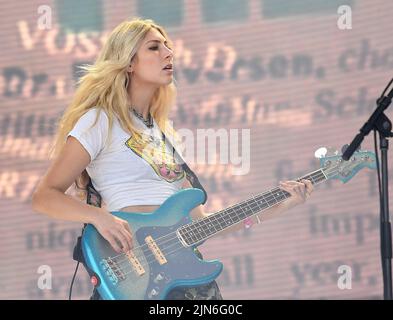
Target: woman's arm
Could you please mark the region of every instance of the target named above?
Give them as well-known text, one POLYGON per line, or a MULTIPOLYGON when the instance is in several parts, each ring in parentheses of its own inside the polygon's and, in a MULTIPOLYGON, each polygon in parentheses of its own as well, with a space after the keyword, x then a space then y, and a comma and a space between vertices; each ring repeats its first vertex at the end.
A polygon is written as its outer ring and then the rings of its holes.
POLYGON ((78 176, 84 171, 90 161, 90 156, 78 140, 70 136, 59 156, 55 159, 46 173, 40 181, 33 194, 32 205, 34 211, 59 219, 93 224, 102 235, 112 246, 117 252, 121 252, 121 248, 128 251, 132 246, 132 242, 131 231, 127 222, 114 216, 102 208, 98 208, 84 203, 65 193, 78 176))

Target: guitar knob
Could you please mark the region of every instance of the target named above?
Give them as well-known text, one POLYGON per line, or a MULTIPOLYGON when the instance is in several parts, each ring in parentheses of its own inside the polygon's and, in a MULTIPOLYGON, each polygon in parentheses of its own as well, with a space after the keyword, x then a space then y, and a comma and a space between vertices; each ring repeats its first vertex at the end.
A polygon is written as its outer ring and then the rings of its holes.
POLYGON ((157 283, 163 280, 164 278, 163 274, 159 273, 158 273, 156 277, 155 277, 153 281, 156 283, 157 283))
POLYGON ((350 175, 350 172, 349 171, 345 171, 340 174, 345 177, 346 177, 350 175))
POLYGON ((151 299, 155 297, 159 294, 159 290, 158 288, 154 288, 149 292, 148 297, 151 299))

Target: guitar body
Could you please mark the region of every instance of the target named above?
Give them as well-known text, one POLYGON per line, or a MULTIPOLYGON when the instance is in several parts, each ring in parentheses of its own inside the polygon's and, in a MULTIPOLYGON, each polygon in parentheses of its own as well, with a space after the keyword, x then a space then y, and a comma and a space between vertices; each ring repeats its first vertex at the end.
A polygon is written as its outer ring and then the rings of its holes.
POLYGON ((145 299, 150 300, 165 299, 170 290, 177 287, 190 287, 204 285, 214 280, 221 273, 223 266, 218 260, 206 261, 199 259, 194 252, 194 247, 186 246, 176 234, 176 230, 192 221, 189 214, 192 209, 203 202, 205 196, 201 190, 192 188, 182 190, 167 199, 158 209, 151 213, 131 213, 116 211, 111 214, 127 221, 132 232, 134 249, 132 251, 137 262, 123 253, 119 254, 113 250, 109 243, 98 233, 94 226, 88 224, 82 236, 82 250, 87 265, 95 274, 99 281, 97 289, 102 298, 107 300, 136 299, 140 300, 145 299))

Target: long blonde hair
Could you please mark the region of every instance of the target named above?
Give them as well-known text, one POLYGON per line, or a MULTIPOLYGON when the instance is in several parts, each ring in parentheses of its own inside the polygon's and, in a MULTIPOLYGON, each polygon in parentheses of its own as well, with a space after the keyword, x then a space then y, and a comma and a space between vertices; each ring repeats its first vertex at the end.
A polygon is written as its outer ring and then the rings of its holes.
MULTIPOLYGON (((169 44, 173 44, 164 29, 150 19, 133 18, 134 19, 120 23, 110 34, 93 65, 87 65, 80 67, 87 72, 78 80, 78 86, 72 100, 59 120, 58 127, 53 146, 50 152, 50 157, 57 157, 65 144, 67 136, 81 116, 94 107, 106 112, 109 120, 109 133, 112 129, 114 117, 116 117, 123 129, 132 134, 138 131, 133 122, 129 112, 129 102, 127 90, 130 80, 126 70, 137 51, 143 39, 152 28, 156 29, 165 37, 169 44)), ((169 112, 176 99, 176 88, 172 81, 172 84, 160 86, 153 96, 150 107, 150 113, 162 131, 167 135, 175 136, 175 132, 168 119, 169 112)), ((75 188, 84 191, 89 178, 85 169, 74 183, 75 188)), ((83 192, 81 198, 86 197, 83 192)))

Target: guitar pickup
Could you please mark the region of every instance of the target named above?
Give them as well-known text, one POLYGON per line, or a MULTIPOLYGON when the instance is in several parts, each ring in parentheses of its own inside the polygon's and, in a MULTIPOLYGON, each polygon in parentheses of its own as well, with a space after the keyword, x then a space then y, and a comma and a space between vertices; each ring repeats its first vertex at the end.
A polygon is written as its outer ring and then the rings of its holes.
POLYGON ((145 273, 145 269, 143 267, 140 262, 132 251, 128 252, 127 251, 126 255, 130 262, 133 267, 139 276, 143 275, 145 273))
POLYGON ((156 259, 160 265, 167 263, 167 261, 165 257, 159 248, 154 240, 151 236, 147 236, 145 239, 145 241, 149 248, 153 253, 156 259))

